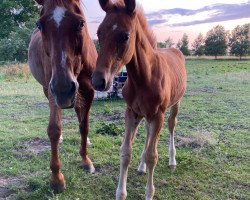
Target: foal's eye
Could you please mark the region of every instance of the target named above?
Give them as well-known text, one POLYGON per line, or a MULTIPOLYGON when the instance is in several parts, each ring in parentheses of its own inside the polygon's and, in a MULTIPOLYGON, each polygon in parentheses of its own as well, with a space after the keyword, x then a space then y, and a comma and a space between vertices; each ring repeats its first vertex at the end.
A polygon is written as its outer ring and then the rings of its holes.
POLYGON ((76 30, 81 31, 83 29, 84 25, 84 22, 85 21, 81 20, 78 25, 78 29, 76 30))
POLYGON ((118 42, 120 43, 124 43, 128 41, 130 35, 128 34, 130 33, 122 33, 119 35, 118 42))
POLYGON ((36 23, 37 28, 41 31, 42 27, 40 22, 39 21, 37 22, 36 23))

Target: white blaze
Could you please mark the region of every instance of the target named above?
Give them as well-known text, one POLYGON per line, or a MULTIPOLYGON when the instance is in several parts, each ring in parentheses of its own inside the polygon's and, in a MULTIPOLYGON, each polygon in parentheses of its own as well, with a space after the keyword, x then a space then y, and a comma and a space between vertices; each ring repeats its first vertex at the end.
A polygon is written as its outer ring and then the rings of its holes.
POLYGON ((64 7, 61 7, 57 6, 53 12, 53 16, 52 17, 55 22, 57 26, 58 27, 59 27, 61 22, 64 17, 66 10, 64 7))
POLYGON ((65 67, 66 63, 66 56, 64 51, 62 51, 61 60, 61 66, 64 67, 65 67))
POLYGON ((115 25, 113 25, 112 29, 113 31, 117 29, 117 28, 118 27, 116 23, 115 25))

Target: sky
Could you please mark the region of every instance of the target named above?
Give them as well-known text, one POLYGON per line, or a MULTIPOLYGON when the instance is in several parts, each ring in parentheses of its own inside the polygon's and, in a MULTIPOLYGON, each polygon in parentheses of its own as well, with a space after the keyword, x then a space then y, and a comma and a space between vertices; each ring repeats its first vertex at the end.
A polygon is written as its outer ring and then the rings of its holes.
MULTIPOLYGON (((226 30, 232 30, 237 25, 242 25, 246 23, 250 23, 250 0, 190 0, 186 1, 182 0, 176 0, 172 1, 166 0, 137 0, 137 4, 140 4, 143 8, 147 19, 156 36, 158 41, 164 41, 170 36, 176 44, 178 40, 182 38, 183 34, 187 32, 191 44, 200 32, 205 36, 208 31, 218 24, 224 26, 226 30)), ((98 26, 105 16, 105 12, 101 10, 98 0, 83 0, 85 7, 84 8, 90 34, 93 39, 97 39, 96 34, 98 26)))

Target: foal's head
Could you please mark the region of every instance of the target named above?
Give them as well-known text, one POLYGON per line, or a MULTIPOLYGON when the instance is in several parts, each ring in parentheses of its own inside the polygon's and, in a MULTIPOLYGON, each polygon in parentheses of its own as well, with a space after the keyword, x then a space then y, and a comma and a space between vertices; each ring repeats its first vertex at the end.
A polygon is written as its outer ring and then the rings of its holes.
POLYGON ((81 70, 83 45, 84 37, 86 33, 85 20, 80 5, 81 4, 80 0, 36 0, 36 2, 42 6, 40 18, 37 22, 37 28, 41 31, 43 45, 45 52, 49 58, 51 63, 52 71, 51 79, 49 83, 49 88, 54 98, 57 105, 62 108, 66 108, 73 107, 75 102, 78 86, 77 77, 81 70))
POLYGON ((108 90, 110 86, 115 75, 121 70, 122 66, 128 64, 132 58, 135 48, 135 27, 136 23, 135 16, 135 9, 136 5, 135 0, 122 0, 115 4, 113 4, 111 0, 98 0, 102 8, 106 13, 106 15, 103 21, 99 27, 97 33, 99 40, 100 46, 100 50, 95 71, 93 75, 92 82, 95 89, 102 91, 108 90))

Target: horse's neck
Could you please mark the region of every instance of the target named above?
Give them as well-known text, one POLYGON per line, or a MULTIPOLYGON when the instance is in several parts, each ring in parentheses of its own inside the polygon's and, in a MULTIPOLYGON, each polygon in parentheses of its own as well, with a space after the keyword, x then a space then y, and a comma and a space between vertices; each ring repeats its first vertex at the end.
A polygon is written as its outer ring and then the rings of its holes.
POLYGON ((87 27, 86 27, 84 35, 84 41, 82 45, 82 63, 84 68, 91 73, 92 73, 96 63, 97 57, 97 52, 93 42, 90 37, 87 27))
POLYGON ((136 34, 135 51, 131 60, 127 66, 126 65, 129 80, 136 86, 140 86, 142 84, 146 84, 150 83, 151 77, 151 75, 155 54, 154 50, 151 45, 148 39, 138 23, 136 34))

